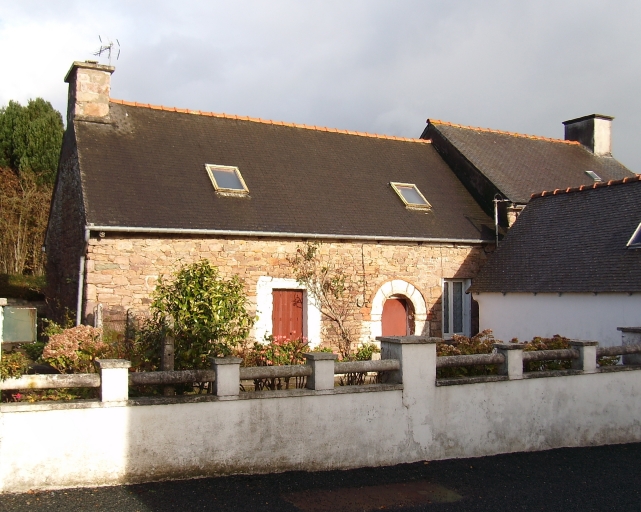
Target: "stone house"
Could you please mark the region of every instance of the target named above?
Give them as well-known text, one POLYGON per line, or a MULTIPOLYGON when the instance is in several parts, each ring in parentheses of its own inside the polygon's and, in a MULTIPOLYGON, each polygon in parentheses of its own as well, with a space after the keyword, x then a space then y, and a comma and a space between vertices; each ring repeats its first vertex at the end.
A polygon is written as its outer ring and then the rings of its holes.
POLYGON ((357 326, 360 340, 370 340, 379 335, 424 334, 435 336, 473 333, 477 323, 470 295, 464 293, 493 248, 493 223, 428 140, 392 137, 128 102, 110 98, 110 77, 115 68, 91 62, 74 62, 65 80, 69 83, 68 118, 45 244, 48 257, 49 295, 77 314, 77 322, 89 322, 99 304, 105 316, 148 309, 157 278, 184 264, 206 258, 225 276, 236 274, 244 279, 251 306, 258 316, 253 335, 258 341, 268 334, 308 337, 312 344, 323 342, 327 323, 306 291, 295 281, 288 259, 305 240, 322 241, 321 252, 358 280, 359 291, 351 321, 357 326))
POLYGON ((499 224, 504 228, 511 226, 534 193, 544 190, 564 189, 636 176, 611 155, 611 126, 613 117, 595 114, 565 121, 565 140, 466 126, 430 119, 421 137, 432 141, 433 146, 482 207, 487 214, 497 218, 499 224))
POLYGON ((617 181, 535 194, 504 240, 477 276, 470 290, 479 304, 481 329, 492 328, 496 337, 508 342, 513 336, 525 341, 537 336, 549 337, 558 334, 575 339, 598 341, 602 345, 618 345, 622 342, 619 328, 641 326, 641 175, 617 181))

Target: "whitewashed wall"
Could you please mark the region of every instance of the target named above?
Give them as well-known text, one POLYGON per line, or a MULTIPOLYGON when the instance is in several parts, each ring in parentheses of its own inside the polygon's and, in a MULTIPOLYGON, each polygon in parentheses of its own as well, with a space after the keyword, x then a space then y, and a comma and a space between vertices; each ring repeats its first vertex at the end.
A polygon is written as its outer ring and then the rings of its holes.
POLYGON ((598 341, 603 346, 621 345, 621 332, 617 331, 617 327, 632 327, 641 326, 641 294, 591 294, 565 293, 561 295, 548 293, 540 293, 536 295, 529 293, 482 293, 474 294, 474 298, 479 304, 479 326, 481 330, 492 329, 495 337, 506 342, 516 337, 521 341, 527 341, 536 336, 549 337, 557 334, 573 339, 598 341))
POLYGON ((341 387, 322 391, 298 390, 225 397, 166 398, 108 402, 78 401, 74 403, 8 404, 0 405, 0 492, 19 492, 31 489, 106 485, 223 474, 277 472, 289 470, 327 470, 556 448, 641 441, 641 371, 621 371, 444 386, 437 386, 435 375, 435 344, 390 345, 382 342, 382 358, 400 358, 402 385, 341 387))

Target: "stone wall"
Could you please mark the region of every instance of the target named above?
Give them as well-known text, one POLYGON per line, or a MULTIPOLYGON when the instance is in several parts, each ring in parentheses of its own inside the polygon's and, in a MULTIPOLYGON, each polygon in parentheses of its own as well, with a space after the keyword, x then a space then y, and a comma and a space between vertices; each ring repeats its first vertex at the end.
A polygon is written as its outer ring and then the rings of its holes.
POLYGON ((50 212, 47 233, 45 242, 47 259, 47 286, 46 295, 50 300, 49 305, 55 318, 61 319, 67 310, 75 318, 79 272, 80 258, 84 250, 84 235, 85 215, 77 153, 72 123, 65 132, 56 185, 50 212))
MULTIPOLYGON (((140 236, 107 232, 101 237, 92 236, 89 242, 86 262, 85 315, 91 314, 98 302, 104 305, 105 317, 129 310, 139 313, 148 309, 157 280, 160 275, 167 276, 182 265, 205 258, 218 267, 223 278, 238 274, 245 281, 250 304, 255 312, 257 304, 257 285, 259 278, 266 276, 285 279, 294 277, 286 257, 294 254, 302 242, 280 239, 199 238, 195 237, 173 238, 147 238, 147 234, 140 236)), ((422 296, 427 307, 427 322, 422 334, 439 336, 441 331, 441 299, 443 278, 473 278, 486 259, 485 247, 453 244, 409 244, 338 242, 322 243, 321 253, 339 263, 342 269, 358 281, 359 305, 352 320, 361 325, 361 339, 370 339, 370 312, 375 295, 385 283, 395 280, 402 280, 414 286, 422 296)))

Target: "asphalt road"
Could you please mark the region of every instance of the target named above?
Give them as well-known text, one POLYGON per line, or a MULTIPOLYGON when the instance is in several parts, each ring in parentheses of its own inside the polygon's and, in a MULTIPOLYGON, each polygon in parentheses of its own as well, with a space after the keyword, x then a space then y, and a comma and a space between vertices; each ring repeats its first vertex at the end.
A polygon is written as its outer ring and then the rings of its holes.
POLYGON ((641 511, 641 444, 622 445, 502 455, 482 458, 424 462, 387 467, 310 473, 299 472, 254 476, 236 476, 113 487, 90 488, 0 496, 0 511, 176 511, 297 511, 306 512, 335 511, 358 512, 368 510, 439 511, 626 511, 641 511))

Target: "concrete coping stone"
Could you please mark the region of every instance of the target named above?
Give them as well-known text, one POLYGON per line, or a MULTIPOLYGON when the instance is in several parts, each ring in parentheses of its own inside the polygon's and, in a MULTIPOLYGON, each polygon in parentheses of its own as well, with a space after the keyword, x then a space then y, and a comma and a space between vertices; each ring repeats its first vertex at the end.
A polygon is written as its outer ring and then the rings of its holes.
POLYGON ((496 343, 492 345, 494 348, 502 350, 523 350, 524 346, 522 344, 512 343, 496 343))
POLYGON ((523 379, 545 378, 556 377, 573 376, 584 375, 583 370, 563 369, 565 370, 547 370, 541 371, 523 372, 523 379))
POLYGON ((326 390, 293 389, 285 390, 250 392, 243 392, 236 396, 219 397, 211 394, 174 396, 170 397, 155 396, 151 397, 135 397, 126 401, 108 402, 102 402, 98 400, 48 401, 29 403, 20 402, 16 403, 4 403, 0 405, 0 413, 19 413, 40 411, 119 407, 175 405, 183 404, 265 399, 283 399, 299 397, 311 397, 329 395, 337 395, 379 392, 402 391, 405 387, 401 384, 371 384, 369 385, 341 386, 326 390))
POLYGON ((240 365, 242 363, 242 359, 241 358, 231 357, 217 358, 219 357, 214 357, 210 358, 214 365, 227 365, 236 364, 240 365))
POLYGON ((613 366, 604 366, 597 368, 597 373, 609 373, 627 371, 637 371, 641 370, 641 365, 615 365, 613 366))
MULTIPOLYGON (((641 333, 641 327, 617 327, 617 330, 622 332, 641 333)), ((0 299, 0 306, 1 304, 1 300, 3 299, 0 299)))
POLYGON ((570 345, 573 346, 579 346, 577 347, 586 346, 598 346, 600 342, 594 341, 590 341, 574 340, 570 340, 570 345))
POLYGON ((307 353, 303 354, 306 359, 314 361, 323 360, 337 360, 338 356, 337 354, 328 352, 316 352, 312 353, 307 353))
POLYGON ((380 336, 375 339, 380 342, 384 342, 396 344, 434 344, 443 340, 441 338, 420 336, 402 336, 386 337, 380 336))
POLYGON ((121 359, 99 359, 95 361, 96 367, 100 369, 106 369, 127 368, 131 368, 131 362, 127 360, 121 359))
POLYGON ((464 377, 441 378, 436 380, 436 387, 447 386, 462 385, 483 383, 492 382, 500 382, 509 380, 509 376, 505 375, 488 375, 484 376, 464 377))

